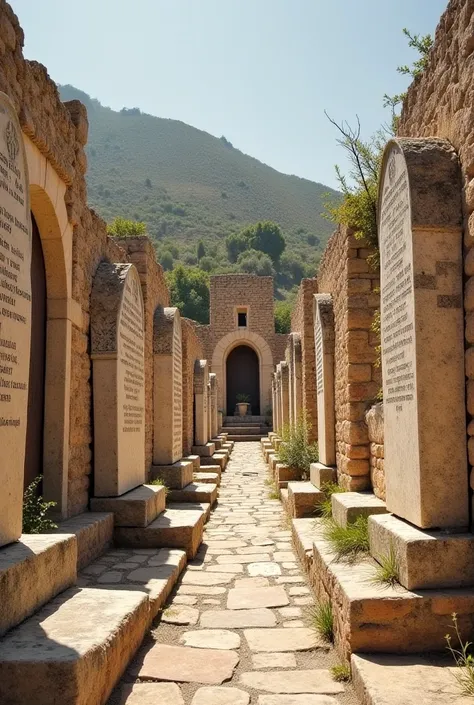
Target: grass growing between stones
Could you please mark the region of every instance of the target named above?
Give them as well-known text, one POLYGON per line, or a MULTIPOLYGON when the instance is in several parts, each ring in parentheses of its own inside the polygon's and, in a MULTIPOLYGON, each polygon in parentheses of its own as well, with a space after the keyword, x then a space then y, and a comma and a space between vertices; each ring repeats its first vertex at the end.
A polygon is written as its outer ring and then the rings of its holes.
POLYGON ((332 518, 332 494, 345 492, 345 489, 339 486, 337 483, 327 482, 322 485, 321 490, 324 494, 324 500, 316 506, 316 511, 318 514, 318 516, 328 519, 332 518))
POLYGON ((472 650, 472 642, 463 642, 460 632, 457 619, 457 613, 452 613, 453 629, 457 644, 453 645, 451 634, 446 634, 447 647, 453 657, 457 667, 452 672, 458 684, 462 694, 474 696, 474 657, 471 652, 472 650))
POLYGON ((355 522, 349 524, 345 527, 340 526, 332 519, 326 519, 324 527, 324 537, 328 542, 336 554, 336 560, 344 559, 350 562, 353 562, 362 555, 369 554, 369 548, 368 517, 358 516, 355 522))
POLYGON ((394 586, 399 584, 399 563, 398 556, 392 544, 388 554, 384 556, 376 557, 379 564, 376 568, 374 576, 371 581, 375 585, 395 587, 394 586))
POLYGON ((334 624, 332 607, 331 602, 327 601, 318 603, 311 608, 308 613, 310 627, 314 629, 323 640, 333 644, 334 638, 334 624))
POLYGON ((349 664, 339 664, 334 666, 330 669, 333 680, 340 682, 351 682, 351 670, 349 664))
POLYGON ((157 478, 153 480, 149 484, 157 486, 161 486, 164 488, 165 492, 165 497, 167 497, 170 491, 170 489, 169 489, 161 478, 157 478))

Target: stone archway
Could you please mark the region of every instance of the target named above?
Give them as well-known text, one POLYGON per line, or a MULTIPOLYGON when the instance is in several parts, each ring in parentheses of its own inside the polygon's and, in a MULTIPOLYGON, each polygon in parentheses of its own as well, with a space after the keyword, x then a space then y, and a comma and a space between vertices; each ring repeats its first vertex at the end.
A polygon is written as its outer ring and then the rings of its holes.
POLYGON ((260 415, 260 394, 259 371, 259 361, 258 356, 254 349, 247 345, 238 345, 231 350, 226 359, 226 412, 229 416, 234 414, 238 395, 244 393, 249 399, 251 415, 260 415))
POLYGON ((68 489, 71 367, 72 330, 73 324, 80 330, 82 326, 82 311, 80 305, 71 298, 72 280, 72 227, 68 220, 65 201, 66 185, 34 144, 23 134, 27 159, 30 185, 30 206, 37 226, 42 248, 46 278, 46 307, 45 386, 43 428, 43 493, 46 499, 56 502, 55 514, 59 519, 68 517, 68 489))
POLYGON ((226 362, 229 355, 233 349, 239 346, 248 346, 257 354, 259 366, 259 403, 260 411, 263 415, 267 408, 271 408, 271 377, 273 370, 273 357, 270 347, 263 337, 256 333, 246 330, 236 330, 222 337, 215 347, 212 358, 211 371, 215 373, 219 381, 218 392, 218 403, 219 409, 226 410, 228 406, 227 399, 227 381, 226 362))

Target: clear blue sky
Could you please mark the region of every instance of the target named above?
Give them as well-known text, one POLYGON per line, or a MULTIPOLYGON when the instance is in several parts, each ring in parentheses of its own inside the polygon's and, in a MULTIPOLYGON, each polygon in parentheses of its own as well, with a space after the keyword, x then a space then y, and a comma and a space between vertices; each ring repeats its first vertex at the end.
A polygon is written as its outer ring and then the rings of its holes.
POLYGON ((402 33, 403 26, 416 33, 433 33, 448 0, 132 0, 11 0, 25 32, 25 55, 46 65, 53 80, 74 85, 114 109, 136 106, 153 115, 178 119, 219 137, 224 134, 236 147, 279 170, 335 186, 334 163, 344 163, 334 128, 328 123, 323 110, 338 120, 360 117, 365 137, 373 133, 388 116, 382 105, 383 94, 404 91, 408 82, 395 68, 416 58, 402 33))

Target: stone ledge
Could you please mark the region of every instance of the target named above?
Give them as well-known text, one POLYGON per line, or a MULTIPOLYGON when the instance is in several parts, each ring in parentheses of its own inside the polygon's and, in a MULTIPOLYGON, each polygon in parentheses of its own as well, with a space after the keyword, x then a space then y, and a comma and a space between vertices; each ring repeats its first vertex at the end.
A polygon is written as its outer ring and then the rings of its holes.
POLYGON ((186 503, 188 502, 209 503, 212 508, 217 499, 217 484, 192 482, 180 490, 171 490, 169 493, 168 498, 170 502, 179 502, 186 503))
POLYGON ((424 658, 419 656, 385 655, 381 654, 376 656, 360 655, 353 655, 351 659, 353 685, 362 705, 449 705, 470 705, 472 698, 461 696, 450 663, 445 659, 424 658))
POLYGON ((172 489, 181 489, 192 481, 193 477, 193 461, 189 460, 182 460, 168 466, 160 466, 152 465, 151 470, 151 477, 153 480, 157 479, 161 479, 167 488, 172 489))
POLYGON ((92 511, 107 512, 112 512, 114 515, 114 526, 145 527, 155 519, 165 508, 165 500, 166 492, 164 486, 152 485, 143 485, 118 497, 104 498, 92 498, 90 503, 92 511))
POLYGON ((198 471, 200 467, 200 456, 198 455, 190 455, 182 459, 184 461, 192 461, 193 463, 193 467, 194 471, 198 471))
POLYGON ((219 453, 215 453, 211 456, 205 456, 201 457, 201 469, 207 468, 209 466, 213 466, 218 465, 223 473, 227 463, 227 456, 219 453))
POLYGON ((221 449, 223 444, 223 442, 221 439, 217 438, 212 438, 211 441, 211 443, 213 443, 215 447, 216 451, 221 449))
POLYGON ((321 488, 324 484, 329 483, 333 483, 337 481, 337 473, 335 467, 327 466, 321 463, 317 462, 310 465, 310 481, 315 487, 321 488))
POLYGON ((77 544, 77 570, 80 570, 106 551, 113 541, 114 518, 112 513, 86 512, 61 523, 55 533, 62 534, 72 534, 76 536, 77 544))
POLYGON ((344 527, 351 523, 354 523, 359 516, 367 517, 374 514, 383 514, 387 512, 385 503, 370 493, 346 492, 341 493, 334 493, 331 498, 332 504, 332 515, 334 520, 339 526, 344 527))
POLYGON ((208 442, 204 445, 192 446, 192 454, 198 455, 201 459, 207 456, 212 456, 215 452, 215 447, 213 443, 208 442))
MULTIPOLYGON (((279 488, 288 487, 289 483, 292 482, 294 483, 301 480, 301 472, 279 462, 276 462, 273 472, 273 476, 276 483, 279 488)), ((314 491, 317 491, 316 488, 312 487, 314 491)))
POLYGON ((308 516, 315 516, 315 512, 318 505, 324 500, 325 496, 323 492, 315 487, 311 482, 288 482, 288 503, 290 516, 297 518, 308 516))
POLYGON ((52 601, 37 614, 6 635, 0 643, 0 702, 12 705, 22 705, 33 702, 37 705, 49 705, 54 702, 76 705, 91 703, 104 704, 140 644, 149 623, 149 607, 147 595, 143 591, 130 590, 85 588, 80 590, 70 589, 52 601))
POLYGON ((447 534, 446 532, 421 530, 390 514, 384 514, 369 518, 369 534, 371 553, 375 559, 389 555, 391 549, 394 551, 399 569, 399 580, 404 587, 410 590, 436 588, 454 588, 474 585, 474 535, 469 533, 461 534, 447 534))
POLYGON ((203 504, 174 504, 169 507, 153 522, 147 528, 126 528, 118 527, 115 531, 115 540, 118 545, 133 548, 162 548, 166 547, 184 549, 189 559, 194 557, 202 540, 204 524, 210 509, 209 505, 203 504))
MULTIPOLYGON (((461 633, 470 634, 474 628, 474 589, 410 591, 401 586, 391 587, 373 583, 377 563, 370 556, 356 563, 340 562, 322 535, 322 520, 316 518, 313 522, 313 559, 309 566, 310 582, 318 600, 329 600, 338 607, 334 612, 335 647, 345 659, 353 652, 372 653, 411 653, 431 651, 446 651, 445 634, 449 632, 452 612, 457 612, 461 633)), ((292 523, 310 520, 295 519, 292 523)))
POLYGON ((75 583, 77 574, 77 539, 73 534, 53 534, 22 535, 19 541, 0 549, 0 636, 24 620, 61 592, 75 583))
MULTIPOLYGON (((220 469, 218 466, 218 473, 215 469, 210 472, 195 472, 193 477, 193 481, 199 484, 215 484, 219 487, 221 480, 220 469)), ((209 466, 210 468, 215 466, 209 466)))

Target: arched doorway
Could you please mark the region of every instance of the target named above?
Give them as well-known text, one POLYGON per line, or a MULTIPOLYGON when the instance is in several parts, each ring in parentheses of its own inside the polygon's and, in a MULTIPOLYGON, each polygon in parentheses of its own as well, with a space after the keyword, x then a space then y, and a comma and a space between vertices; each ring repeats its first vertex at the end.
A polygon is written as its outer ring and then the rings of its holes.
POLYGON ((28 394, 28 405, 24 481, 25 488, 39 475, 43 473, 43 441, 44 419, 44 394, 46 338, 46 281, 45 266, 40 234, 35 219, 31 213, 32 225, 31 290, 32 294, 31 327, 30 362, 28 394))
POLYGON ((246 345, 240 345, 232 349, 228 356, 226 361, 227 415, 233 415, 235 411, 235 406, 237 402, 237 395, 241 394, 245 394, 250 397, 250 412, 254 415, 260 415, 260 395, 259 360, 255 351, 250 347, 246 345))

